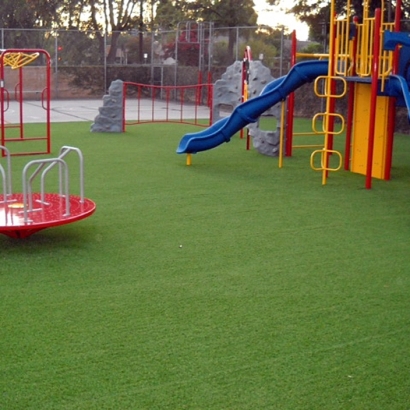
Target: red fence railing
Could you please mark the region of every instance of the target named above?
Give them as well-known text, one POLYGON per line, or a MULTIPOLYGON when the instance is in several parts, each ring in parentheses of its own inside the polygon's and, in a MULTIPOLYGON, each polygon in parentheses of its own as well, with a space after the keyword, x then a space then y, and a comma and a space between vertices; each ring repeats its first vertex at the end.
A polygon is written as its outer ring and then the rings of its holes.
POLYGON ((127 126, 150 122, 169 122, 189 124, 206 127, 212 123, 212 102, 213 84, 201 84, 185 86, 161 86, 142 84, 130 82, 123 82, 123 132, 127 126))

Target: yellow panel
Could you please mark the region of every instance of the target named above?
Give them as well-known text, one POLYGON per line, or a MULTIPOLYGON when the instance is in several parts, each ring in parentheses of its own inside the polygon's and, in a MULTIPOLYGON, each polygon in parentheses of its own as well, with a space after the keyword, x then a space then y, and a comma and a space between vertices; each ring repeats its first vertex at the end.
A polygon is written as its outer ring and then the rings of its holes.
POLYGON ((366 173, 367 152, 368 140, 368 135, 370 111, 370 102, 371 88, 366 84, 357 83, 355 86, 355 99, 354 108, 353 129, 351 167, 352 172, 364 174, 366 173))
MULTIPOLYGON (((353 136, 351 166, 351 171, 365 175, 367 170, 367 160, 370 116, 371 84, 366 84, 358 83, 355 87, 356 92, 355 97, 353 127, 353 136)), ((377 97, 375 133, 372 172, 372 177, 383 179, 384 175, 386 160, 386 156, 388 120, 388 111, 389 97, 377 97)))
POLYGON ((383 179, 385 175, 386 157, 387 150, 388 130, 388 119, 389 101, 389 97, 378 97, 377 100, 376 123, 373 158, 373 163, 372 176, 376 178, 383 179))

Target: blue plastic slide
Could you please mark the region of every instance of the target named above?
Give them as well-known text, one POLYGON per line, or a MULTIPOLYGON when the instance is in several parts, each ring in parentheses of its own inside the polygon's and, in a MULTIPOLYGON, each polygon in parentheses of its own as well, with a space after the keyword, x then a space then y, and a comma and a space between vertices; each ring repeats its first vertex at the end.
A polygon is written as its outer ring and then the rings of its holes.
POLYGON ((312 81, 319 76, 328 74, 328 61, 307 61, 296 64, 287 75, 271 82, 264 88, 260 95, 245 102, 235 108, 231 115, 218 121, 205 130, 199 132, 187 134, 183 136, 176 151, 178 154, 189 153, 195 153, 208 150, 216 147, 225 142, 229 142, 232 136, 248 124, 254 122, 268 109, 284 99, 292 92, 304 84, 312 81))
POLYGON ((410 97, 409 86, 407 82, 404 77, 397 75, 392 75, 388 77, 386 90, 387 94, 392 97, 396 97, 403 98, 405 104, 407 108, 409 123, 410 121, 410 97))

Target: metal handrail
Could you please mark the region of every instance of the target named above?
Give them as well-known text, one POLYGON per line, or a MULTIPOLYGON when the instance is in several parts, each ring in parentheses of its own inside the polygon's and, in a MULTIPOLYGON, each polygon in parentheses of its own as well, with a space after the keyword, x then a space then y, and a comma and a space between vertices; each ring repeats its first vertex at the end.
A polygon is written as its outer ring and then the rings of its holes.
POLYGON ((0 145, 0 149, 6 157, 7 165, 7 170, 3 178, 3 188, 5 188, 5 193, 4 198, 6 202, 7 198, 6 197, 12 193, 12 189, 11 168, 11 155, 9 149, 8 149, 4 146, 0 145))
MULTIPOLYGON (((28 212, 33 212, 33 203, 32 184, 35 178, 44 167, 47 164, 53 164, 54 167, 58 163, 65 168, 65 192, 63 196, 65 196, 65 207, 66 207, 64 216, 70 216, 69 185, 69 181, 68 168, 67 164, 63 159, 59 158, 55 158, 53 159, 47 159, 35 160, 31 161, 24 167, 23 172, 23 184, 24 222, 27 223, 28 221, 28 212), (38 165, 36 169, 30 177, 31 178, 27 179, 27 173, 31 166, 38 165)), ((44 186, 42 188, 41 195, 42 201, 44 198, 44 186)))
MULTIPOLYGON (((79 167, 80 179, 79 183, 80 195, 80 203, 84 203, 84 161, 82 153, 80 149, 75 147, 67 146, 61 146, 59 155, 57 159, 62 159, 66 157, 70 152, 77 152, 79 159, 79 167)), ((45 191, 45 177, 48 172, 57 164, 57 161, 51 163, 47 168, 43 170, 41 177, 41 192, 44 193, 45 191)), ((62 171, 62 167, 60 163, 59 170, 59 193, 61 197, 63 194, 62 179, 63 181, 62 171)), ((44 197, 42 193, 42 201, 44 201, 44 197)))

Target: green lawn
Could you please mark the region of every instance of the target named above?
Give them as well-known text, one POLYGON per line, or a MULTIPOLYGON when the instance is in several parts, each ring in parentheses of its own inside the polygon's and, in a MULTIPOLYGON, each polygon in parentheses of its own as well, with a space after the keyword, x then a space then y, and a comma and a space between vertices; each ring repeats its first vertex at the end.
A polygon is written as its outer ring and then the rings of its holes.
MULTIPOLYGON (((91 134, 87 123, 53 124, 53 152, 57 153, 61 145, 79 146, 85 157, 86 196, 98 204, 94 216, 76 223, 39 232, 24 241, 0 237, 0 409, 315 409, 408 409, 410 388, 410 222, 409 202, 410 182, 410 137, 397 135, 391 182, 373 180, 373 190, 364 190, 364 176, 342 171, 330 175, 327 186, 321 186, 321 174, 309 169, 310 150, 295 150, 293 158, 286 158, 282 169, 278 169, 278 159, 259 155, 255 150, 245 151, 245 141, 235 137, 230 143, 193 156, 193 165, 187 168, 184 157, 174 153, 182 135, 196 127, 171 124, 146 124, 128 128, 126 134, 91 134)), ((22 167, 31 157, 13 157, 14 184, 18 190, 22 167)))

